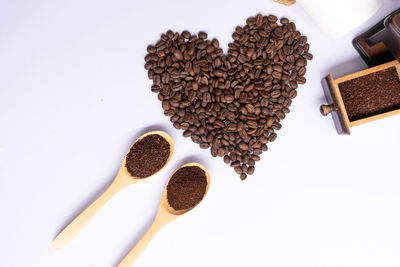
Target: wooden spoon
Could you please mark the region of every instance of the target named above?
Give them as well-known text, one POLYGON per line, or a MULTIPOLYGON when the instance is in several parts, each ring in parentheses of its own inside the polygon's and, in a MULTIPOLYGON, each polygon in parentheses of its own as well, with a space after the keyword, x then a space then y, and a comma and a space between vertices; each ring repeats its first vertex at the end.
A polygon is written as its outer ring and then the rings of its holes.
MULTIPOLYGON (((137 259, 160 229, 172 221, 183 215, 198 205, 201 201, 192 207, 187 209, 180 210, 176 210, 172 207, 170 205, 167 198, 167 184, 164 190, 158 209, 156 216, 152 224, 146 233, 136 245, 132 249, 125 257, 117 267, 128 267, 132 266, 137 259)), ((195 166, 201 168, 205 172, 207 181, 207 185, 206 190, 203 197, 207 194, 210 182, 210 177, 208 172, 206 168, 202 165, 198 163, 190 163, 183 165, 173 173, 184 167, 195 166)))
MULTIPOLYGON (((162 137, 169 143, 170 147, 170 154, 164 166, 160 170, 148 177, 143 178, 133 177, 128 171, 126 167, 126 155, 119 170, 116 176, 111 184, 102 195, 89 206, 71 222, 61 231, 53 241, 52 246, 57 249, 61 249, 65 247, 84 227, 111 198, 122 189, 130 185, 143 180, 150 177, 154 175, 167 165, 173 153, 174 148, 174 144, 172 139, 170 135, 165 132, 161 131, 153 131, 145 134, 141 136, 135 141, 131 147, 137 142, 147 136, 152 135, 158 135, 162 137)), ((128 150, 128 154, 130 150, 128 150)))

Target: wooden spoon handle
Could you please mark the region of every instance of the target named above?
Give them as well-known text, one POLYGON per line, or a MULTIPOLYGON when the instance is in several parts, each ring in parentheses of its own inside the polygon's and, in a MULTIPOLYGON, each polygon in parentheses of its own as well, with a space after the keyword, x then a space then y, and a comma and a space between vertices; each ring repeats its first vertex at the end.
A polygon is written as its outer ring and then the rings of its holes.
POLYGON ((115 179, 112 183, 103 194, 99 197, 89 206, 82 212, 60 232, 54 240, 52 244, 54 248, 59 249, 57 250, 64 248, 84 227, 112 197, 122 189, 135 181, 133 178, 131 182, 129 179, 115 179))
MULTIPOLYGON (((160 204, 155 218, 152 224, 148 230, 138 243, 137 243, 119 264, 118 267, 128 267, 132 266, 137 259, 160 229, 170 222, 174 220, 178 217, 169 213, 164 207, 163 200, 160 204)), ((163 197, 165 197, 165 191, 163 197)))
POLYGON ((117 267, 131 267, 147 246, 157 233, 165 224, 160 222, 157 218, 156 218, 153 223, 145 234, 140 240, 130 251, 120 263, 117 267))

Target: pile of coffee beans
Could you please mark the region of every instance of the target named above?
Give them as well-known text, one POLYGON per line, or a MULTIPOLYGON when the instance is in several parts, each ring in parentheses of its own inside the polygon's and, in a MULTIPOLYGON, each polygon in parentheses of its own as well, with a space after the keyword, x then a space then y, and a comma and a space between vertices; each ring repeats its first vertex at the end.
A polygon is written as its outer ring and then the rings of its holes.
POLYGON ((183 135, 189 137, 203 149, 210 148, 212 156, 219 156, 239 174, 242 180, 255 172, 255 163, 260 160, 260 154, 267 149, 267 144, 275 140, 277 136, 276 131, 282 128, 281 122, 286 116, 292 103, 292 99, 296 97, 298 85, 306 82, 305 76, 307 61, 312 59, 306 37, 301 35, 294 23, 285 18, 281 18, 279 23, 275 15, 264 16, 260 15, 248 18, 244 27, 237 26, 232 36, 234 41, 230 43, 228 53, 224 54, 217 39, 208 40, 206 32, 199 32, 196 36, 184 30, 181 34, 168 30, 155 45, 148 46, 145 58, 145 68, 148 72, 148 76, 153 82, 151 90, 158 94, 165 115, 169 117, 175 128, 184 130, 183 135))

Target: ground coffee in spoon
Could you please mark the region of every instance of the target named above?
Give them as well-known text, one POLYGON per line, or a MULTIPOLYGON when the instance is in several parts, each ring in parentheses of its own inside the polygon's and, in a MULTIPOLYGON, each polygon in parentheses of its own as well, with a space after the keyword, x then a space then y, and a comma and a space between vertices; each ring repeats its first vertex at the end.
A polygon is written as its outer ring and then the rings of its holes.
POLYGON ((189 166, 178 169, 171 178, 167 186, 167 197, 169 205, 176 210, 188 209, 193 207, 200 202, 203 198, 206 192, 207 184, 207 180, 205 172, 200 168, 196 166, 189 166))
POLYGON ((161 169, 166 163, 170 155, 170 144, 160 135, 155 134, 153 135, 149 135, 141 139, 134 144, 131 148, 126 157, 126 167, 128 171, 131 175, 135 177, 142 178, 148 177, 152 175, 161 169))

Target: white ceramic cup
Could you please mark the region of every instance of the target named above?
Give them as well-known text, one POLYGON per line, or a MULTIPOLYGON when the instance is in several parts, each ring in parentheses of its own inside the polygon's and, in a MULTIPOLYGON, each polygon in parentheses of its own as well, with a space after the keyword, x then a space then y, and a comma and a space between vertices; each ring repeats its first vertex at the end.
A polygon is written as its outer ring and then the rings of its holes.
POLYGON ((383 5, 383 0, 296 0, 313 19, 322 31, 326 32, 331 38, 336 39, 343 36, 362 24, 375 14, 383 5))

